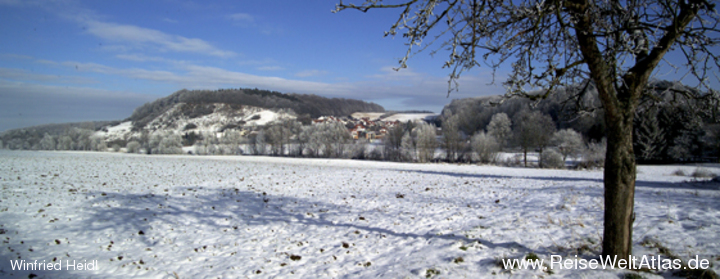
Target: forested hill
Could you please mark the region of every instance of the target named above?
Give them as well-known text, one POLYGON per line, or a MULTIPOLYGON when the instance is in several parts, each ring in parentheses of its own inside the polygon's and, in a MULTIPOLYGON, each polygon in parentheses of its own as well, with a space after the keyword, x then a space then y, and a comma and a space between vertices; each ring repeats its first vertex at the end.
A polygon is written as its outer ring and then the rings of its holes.
MULTIPOLYGON (((641 99, 634 121, 634 142, 637 159, 642 162, 657 162, 702 155, 704 150, 718 149, 717 137, 720 136, 720 121, 719 104, 708 97, 718 91, 702 92, 682 84, 666 81, 655 81, 648 84, 647 91, 641 99)), ((558 129, 570 128, 582 134, 585 139, 598 141, 605 136, 604 114, 597 92, 592 83, 566 88, 559 88, 546 99, 535 102, 525 98, 504 99, 500 96, 493 96, 452 100, 450 104, 446 105, 439 120, 444 121, 453 116, 457 118, 459 129, 469 136, 486 128, 494 114, 505 113, 511 120, 519 112, 526 109, 539 111, 550 116, 558 129)))
POLYGON ((213 103, 220 103, 251 106, 272 109, 290 109, 299 115, 307 114, 311 117, 328 116, 346 116, 356 112, 385 112, 384 108, 380 105, 359 100, 339 98, 327 98, 315 95, 299 94, 285 94, 274 91, 255 89, 231 89, 207 90, 189 90, 183 89, 165 97, 138 107, 129 118, 136 125, 142 126, 178 103, 202 104, 213 103))

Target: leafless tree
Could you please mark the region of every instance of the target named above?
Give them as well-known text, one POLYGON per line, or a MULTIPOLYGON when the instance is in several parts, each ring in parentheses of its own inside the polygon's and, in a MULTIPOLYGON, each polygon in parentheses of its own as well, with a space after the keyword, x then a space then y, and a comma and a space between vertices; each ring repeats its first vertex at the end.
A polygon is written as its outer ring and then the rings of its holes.
POLYGON ((72 150, 73 142, 72 138, 70 136, 66 135, 62 135, 59 139, 57 144, 56 147, 59 150, 72 150))
MULTIPOLYGON (((513 132, 516 143, 523 149, 524 161, 525 168, 527 165, 527 152, 533 148, 538 148, 541 155, 544 147, 548 145, 552 136, 555 131, 555 125, 551 117, 538 111, 523 110, 515 115, 513 122, 514 126, 513 132)), ((542 167, 542 160, 540 161, 540 167, 542 167)), ((538 157, 542 159, 543 156, 538 157)))
POLYGON ((255 137, 253 148, 254 148, 254 153, 258 155, 264 155, 266 154, 267 146, 266 138, 264 130, 260 130, 255 137))
POLYGON ((55 138, 52 136, 46 133, 40 142, 41 148, 44 150, 54 150, 56 149, 56 145, 55 138))
POLYGON ((392 161, 401 161, 401 153, 402 137, 404 134, 404 129, 403 125, 397 125, 389 128, 387 133, 383 139, 384 150, 386 159, 392 161))
POLYGON ((401 68, 407 67, 407 61, 416 48, 425 49, 434 41, 441 40, 437 50, 449 49, 449 58, 442 67, 453 68, 450 77, 450 90, 462 72, 484 63, 495 69, 505 62, 510 62, 512 70, 505 84, 509 95, 535 99, 547 97, 555 87, 591 80, 596 86, 604 111, 607 140, 607 151, 604 170, 605 202, 603 254, 626 258, 631 252, 636 166, 632 141, 633 121, 639 98, 648 92, 646 86, 651 76, 668 52, 673 51, 686 59, 682 69, 689 69, 689 75, 696 77, 700 85, 707 88, 708 81, 720 66, 720 56, 713 48, 720 43, 719 30, 720 16, 715 9, 715 3, 705 0, 643 0, 621 1, 557 0, 513 1, 483 0, 400 0, 385 4, 380 0, 367 0, 359 5, 339 3, 334 10, 355 9, 365 12, 374 8, 401 8, 401 15, 386 34, 394 36, 400 31, 407 40, 408 49, 406 54, 399 62, 401 68), (540 94, 528 94, 537 87, 545 90, 540 94))
POLYGON ((445 120, 442 124, 442 145, 445 150, 446 154, 446 161, 454 162, 462 158, 464 154, 465 144, 463 134, 462 135, 459 126, 460 120, 459 115, 453 115, 445 120))
POLYGON ((429 124, 423 122, 418 125, 417 129, 416 144, 418 155, 418 161, 422 163, 426 162, 430 162, 434 158, 435 150, 438 146, 435 128, 433 125, 429 124))
POLYGON ((416 145, 410 132, 406 131, 401 140, 401 160, 405 162, 411 162, 415 161, 416 153, 416 145))
POLYGON ((158 154, 182 154, 182 140, 180 136, 171 132, 170 134, 164 135, 161 140, 158 144, 157 151, 158 154))

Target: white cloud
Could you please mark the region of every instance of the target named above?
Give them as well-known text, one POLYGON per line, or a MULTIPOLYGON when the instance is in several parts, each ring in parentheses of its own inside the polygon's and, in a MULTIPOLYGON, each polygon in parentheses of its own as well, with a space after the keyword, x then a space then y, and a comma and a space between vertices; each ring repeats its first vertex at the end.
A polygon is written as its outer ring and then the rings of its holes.
MULTIPOLYGON (((448 85, 448 77, 437 77, 407 69, 397 72, 387 67, 378 70, 378 74, 369 76, 363 80, 354 82, 340 81, 332 83, 297 80, 274 76, 268 76, 232 71, 216 67, 199 65, 185 62, 181 63, 169 62, 170 70, 151 70, 139 68, 119 68, 93 63, 67 62, 55 63, 82 72, 91 72, 168 84, 177 88, 200 89, 212 89, 232 87, 253 87, 290 93, 316 94, 321 96, 359 99, 376 102, 390 109, 429 109, 437 112, 452 99, 501 94, 505 91, 498 85, 488 85, 492 77, 486 73, 473 73, 465 75, 459 80, 459 92, 453 92, 447 99, 448 85)), ((129 56, 124 58, 146 60, 151 58, 140 56, 129 56)))
POLYGON ((175 24, 178 23, 178 22, 179 21, 168 18, 163 18, 162 20, 166 22, 175 24))
POLYGON ((155 62, 165 62, 169 61, 161 57, 157 57, 147 56, 139 54, 117 54, 119 55, 114 56, 120 59, 138 62, 146 62, 150 61, 155 62))
POLYGON ((221 57, 234 57, 236 53, 219 49, 207 42, 197 38, 187 38, 182 36, 167 34, 160 31, 136 26, 102 22, 93 20, 85 21, 87 25, 87 32, 98 37, 109 41, 132 44, 138 46, 148 46, 155 47, 162 51, 188 52, 204 54, 221 57))
POLYGON ((305 77, 318 76, 327 74, 327 72, 326 71, 318 70, 303 70, 305 71, 301 71, 295 74, 295 76, 300 77, 305 77))
POLYGON ((237 62, 238 65, 243 66, 266 66, 279 63, 277 61, 273 59, 265 58, 266 59, 258 60, 252 60, 254 59, 248 60, 244 60, 237 62))
POLYGON ((273 71, 284 70, 284 68, 279 66, 264 66, 256 68, 261 71, 273 71))
POLYGON ((244 22, 254 22, 255 18, 251 15, 246 13, 237 13, 227 16, 231 19, 235 21, 244 22))

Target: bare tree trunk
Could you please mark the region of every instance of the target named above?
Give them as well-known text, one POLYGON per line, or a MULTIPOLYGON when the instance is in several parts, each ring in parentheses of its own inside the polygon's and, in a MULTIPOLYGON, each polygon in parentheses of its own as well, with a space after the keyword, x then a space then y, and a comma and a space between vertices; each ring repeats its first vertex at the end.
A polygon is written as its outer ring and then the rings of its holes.
POLYGON ((636 174, 636 165, 632 142, 633 114, 634 109, 625 108, 620 115, 606 114, 607 132, 608 141, 604 172, 604 202, 605 208, 604 212, 603 255, 617 256, 621 258, 627 258, 632 252, 632 224, 634 220, 634 198, 636 174))

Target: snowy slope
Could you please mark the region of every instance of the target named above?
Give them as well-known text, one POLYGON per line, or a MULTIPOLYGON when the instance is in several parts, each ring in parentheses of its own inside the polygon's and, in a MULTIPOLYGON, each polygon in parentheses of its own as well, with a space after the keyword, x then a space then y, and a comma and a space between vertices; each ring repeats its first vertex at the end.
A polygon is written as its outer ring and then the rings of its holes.
MULTIPOLYGON (((261 126, 277 120, 295 118, 295 116, 284 112, 249 106, 242 106, 239 108, 226 104, 205 104, 205 106, 213 106, 212 112, 204 115, 197 115, 191 118, 187 112, 182 110, 187 109, 186 103, 178 103, 151 121, 146 125, 145 130, 152 132, 161 131, 171 133, 180 134, 193 131, 197 133, 214 133, 219 132, 229 125, 241 126, 261 126), (187 128, 189 125, 194 125, 194 128, 187 128)), ((141 134, 138 132, 131 132, 132 126, 132 122, 124 122, 114 126, 105 127, 107 131, 99 131, 94 134, 103 137, 109 141, 120 139, 126 140, 132 137, 137 137, 141 134)))
POLYGON ((351 117, 358 119, 364 118, 368 118, 372 121, 374 121, 379 120, 382 115, 387 114, 384 112, 356 112, 350 115, 353 116, 351 117))
MULTIPOLYGON (((437 114, 431 113, 397 113, 382 119, 384 121, 395 121, 397 120, 402 122, 413 121, 418 121, 426 119, 430 117, 438 116, 437 114)), ((382 120, 379 118, 386 113, 359 112, 351 114, 352 117, 357 119, 364 118, 368 118, 372 121, 382 120)))
POLYGON ((383 120, 387 121, 396 121, 396 120, 401 122, 414 121, 419 121, 436 116, 437 116, 437 114, 431 113, 400 113, 389 116, 383 120))
MULTIPOLYGON (((247 157, 147 156, 115 153, 27 152, 1 150, 0 155, 0 236, 5 241, 0 248, 0 277, 27 278, 30 271, 13 271, 9 261, 18 259, 44 262, 62 261, 63 271, 31 271, 43 278, 176 278, 253 278, 417 278, 439 272, 436 278, 503 278, 512 277, 617 278, 627 270, 553 270, 553 276, 539 270, 506 271, 495 264, 497 258, 521 258, 532 252, 547 260, 552 255, 592 257, 598 254, 602 225, 602 173, 598 171, 569 171, 438 164, 406 164, 364 161, 247 157), (65 262, 98 262, 97 270, 65 270, 65 262)), ((634 252, 638 255, 658 255, 659 249, 642 243, 658 243, 685 260, 697 255, 712 262, 716 271, 720 271, 720 207, 718 186, 670 174, 679 167, 642 166, 638 175, 634 237, 634 252)), ((647 279, 658 275, 643 273, 647 279)), ((689 174, 693 167, 683 167, 689 174)))

